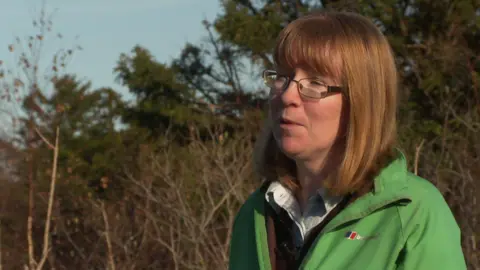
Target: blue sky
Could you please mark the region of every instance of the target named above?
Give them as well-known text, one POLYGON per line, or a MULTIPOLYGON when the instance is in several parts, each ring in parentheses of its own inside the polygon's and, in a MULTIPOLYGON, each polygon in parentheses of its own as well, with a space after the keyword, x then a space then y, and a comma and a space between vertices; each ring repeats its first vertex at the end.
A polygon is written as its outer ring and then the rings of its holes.
MULTIPOLYGON (((76 53, 68 67, 67 71, 76 74, 79 78, 92 81, 93 87, 111 86, 128 98, 127 91, 114 81, 113 69, 121 53, 129 53, 136 44, 143 46, 150 50, 158 61, 166 63, 179 54, 184 45, 187 41, 195 43, 200 41, 205 34, 201 21, 205 18, 211 21, 221 12, 219 0, 79 0, 47 0, 47 6, 48 10, 58 9, 53 18, 53 28, 55 32, 60 32, 65 38, 61 41, 51 40, 46 42, 48 46, 44 55, 49 58, 56 49, 74 44, 80 44, 84 49, 76 53)), ((17 35, 25 37, 34 32, 31 19, 41 6, 41 0, 0 0, 1 5, 0 14, 0 58, 7 63, 12 56, 8 51, 8 44, 12 43, 17 35)))

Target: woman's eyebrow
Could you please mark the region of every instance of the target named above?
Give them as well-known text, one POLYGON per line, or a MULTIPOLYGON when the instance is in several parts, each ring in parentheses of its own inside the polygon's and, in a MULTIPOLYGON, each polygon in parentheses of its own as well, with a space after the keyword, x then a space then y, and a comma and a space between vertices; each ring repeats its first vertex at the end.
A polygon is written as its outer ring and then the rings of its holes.
POLYGON ((322 83, 329 84, 336 84, 336 80, 329 76, 324 75, 320 75, 312 73, 307 73, 307 76, 305 78, 318 80, 322 82, 322 83))
POLYGON ((316 75, 309 75, 305 78, 308 79, 313 79, 318 80, 325 83, 327 80, 324 76, 316 75))

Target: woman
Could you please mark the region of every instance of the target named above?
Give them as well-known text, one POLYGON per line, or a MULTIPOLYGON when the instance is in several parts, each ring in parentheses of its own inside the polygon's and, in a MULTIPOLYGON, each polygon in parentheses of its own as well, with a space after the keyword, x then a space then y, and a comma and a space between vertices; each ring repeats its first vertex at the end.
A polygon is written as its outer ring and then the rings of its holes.
POLYGON ((255 158, 258 171, 265 180, 264 184, 250 196, 237 214, 231 240, 230 269, 467 269, 461 247, 459 227, 440 192, 429 182, 408 172, 404 155, 394 147, 396 135, 397 73, 393 55, 387 40, 372 22, 359 15, 342 12, 321 12, 308 15, 291 22, 280 34, 274 52, 275 69, 264 71, 263 78, 270 89, 269 114, 267 124, 257 143, 255 158))

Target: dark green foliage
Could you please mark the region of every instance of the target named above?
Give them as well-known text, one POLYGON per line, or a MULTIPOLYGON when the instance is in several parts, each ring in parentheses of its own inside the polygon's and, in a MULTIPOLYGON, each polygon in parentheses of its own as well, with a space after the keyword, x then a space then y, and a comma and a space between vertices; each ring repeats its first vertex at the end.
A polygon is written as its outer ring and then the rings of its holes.
POLYGON ((118 74, 118 79, 136 96, 136 102, 131 106, 127 106, 123 115, 124 122, 135 126, 148 128, 158 134, 164 132, 171 126, 178 129, 185 129, 185 123, 189 116, 189 105, 192 101, 194 92, 176 79, 178 75, 170 68, 162 64, 155 62, 148 50, 137 46, 133 50, 133 56, 121 55, 117 66, 115 70, 118 74))

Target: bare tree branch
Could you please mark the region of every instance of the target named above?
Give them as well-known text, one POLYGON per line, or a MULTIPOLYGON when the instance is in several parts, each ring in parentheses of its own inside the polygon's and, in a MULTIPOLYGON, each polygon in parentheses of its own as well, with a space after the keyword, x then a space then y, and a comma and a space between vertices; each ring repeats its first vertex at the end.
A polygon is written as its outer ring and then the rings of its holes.
POLYGON ((55 149, 55 147, 52 143, 51 144, 49 140, 45 138, 43 134, 41 133, 37 127, 34 128, 36 132, 41 138, 44 143, 46 143, 49 148, 53 150, 55 149))
MULTIPOLYGON (((55 140, 53 160, 51 180, 50 190, 47 213, 45 224, 45 229, 44 233, 43 246, 42 256, 37 268, 37 270, 41 270, 48 257, 50 250, 49 244, 50 242, 50 230, 51 218, 54 201, 54 197, 56 184, 57 172, 58 157, 59 147, 59 126, 56 129, 56 136, 55 140)), ((45 142, 48 144, 48 141, 45 142)))
POLYGON ((109 268, 110 270, 114 270, 116 269, 115 264, 112 246, 112 242, 110 236, 110 226, 107 213, 106 212, 105 205, 103 201, 101 201, 100 206, 101 211, 104 223, 105 229, 104 235, 106 239, 106 241, 108 252, 108 260, 109 268))
POLYGON ((2 242, 3 244, 2 237, 2 226, 3 226, 2 222, 2 218, 0 216, 0 270, 3 270, 3 260, 2 256, 3 252, 1 251, 3 251, 3 247, 2 242))
POLYGON ((415 156, 414 173, 416 175, 418 175, 418 171, 419 157, 421 149, 425 141, 423 138, 421 142, 416 148, 415 156))

